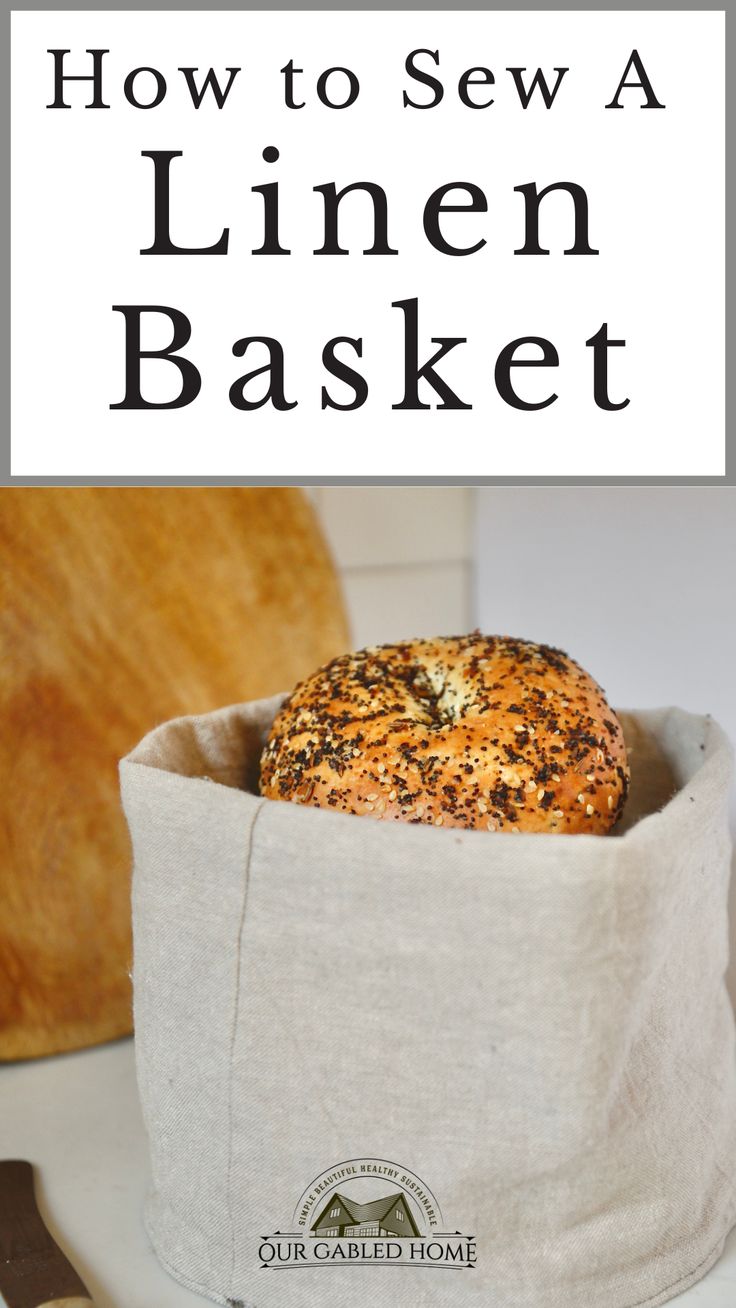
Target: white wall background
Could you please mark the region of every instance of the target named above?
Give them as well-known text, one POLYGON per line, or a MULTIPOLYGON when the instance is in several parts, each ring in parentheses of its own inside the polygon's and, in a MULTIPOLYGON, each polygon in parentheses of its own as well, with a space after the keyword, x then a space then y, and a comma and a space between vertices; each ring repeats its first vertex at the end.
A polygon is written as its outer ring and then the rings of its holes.
POLYGON ((460 487, 347 487, 318 487, 309 493, 318 511, 341 578, 355 648, 422 635, 456 634, 472 627, 471 559, 473 542, 473 490, 460 487))
POLYGON ((496 487, 477 490, 475 538, 476 570, 474 613, 480 627, 546 641, 566 649, 601 682, 614 706, 637 707, 673 704, 698 712, 712 712, 736 740, 736 489, 716 487, 496 487))

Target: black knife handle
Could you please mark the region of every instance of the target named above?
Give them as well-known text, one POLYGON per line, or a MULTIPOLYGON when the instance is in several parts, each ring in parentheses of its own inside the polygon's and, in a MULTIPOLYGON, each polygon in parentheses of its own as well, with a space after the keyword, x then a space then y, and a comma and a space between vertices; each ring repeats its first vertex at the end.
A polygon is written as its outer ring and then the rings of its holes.
POLYGON ((36 1204, 31 1163, 24 1160, 0 1160, 0 1290, 9 1308, 92 1308, 92 1301, 83 1282, 46 1227, 36 1204))

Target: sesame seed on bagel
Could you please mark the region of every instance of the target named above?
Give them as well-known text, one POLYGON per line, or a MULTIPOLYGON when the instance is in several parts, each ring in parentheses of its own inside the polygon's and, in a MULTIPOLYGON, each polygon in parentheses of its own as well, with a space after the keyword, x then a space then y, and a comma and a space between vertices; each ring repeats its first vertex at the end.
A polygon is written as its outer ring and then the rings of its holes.
POLYGON ((494 831, 605 834, 621 816, 630 775, 622 729, 601 688, 572 658, 554 647, 504 636, 475 634, 424 639, 366 648, 334 659, 296 687, 277 714, 261 760, 260 791, 265 797, 380 819, 494 831))

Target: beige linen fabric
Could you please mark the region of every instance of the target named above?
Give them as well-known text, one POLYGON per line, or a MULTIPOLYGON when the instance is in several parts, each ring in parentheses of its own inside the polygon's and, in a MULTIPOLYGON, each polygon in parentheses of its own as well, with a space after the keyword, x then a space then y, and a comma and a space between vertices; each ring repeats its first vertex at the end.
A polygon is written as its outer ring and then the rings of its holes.
POLYGON ((260 749, 278 699, 168 723, 150 734, 121 765, 123 799, 134 848, 135 1016, 140 1092, 150 1141, 152 1181, 145 1222, 161 1262, 181 1281, 217 1301, 261 1308, 465 1308, 642 1308, 662 1303, 699 1278, 717 1258, 736 1215, 736 1097, 733 1014, 726 995, 729 745, 716 723, 672 708, 622 715, 634 772, 626 823, 616 837, 505 835, 383 823, 262 800, 254 790, 260 749), (474 1234, 478 1258, 473 1270, 384 1265, 263 1269, 257 1252, 264 1235, 292 1231, 300 1193, 324 1169, 363 1156, 395 1161, 426 1180, 440 1203, 445 1230, 474 1234))

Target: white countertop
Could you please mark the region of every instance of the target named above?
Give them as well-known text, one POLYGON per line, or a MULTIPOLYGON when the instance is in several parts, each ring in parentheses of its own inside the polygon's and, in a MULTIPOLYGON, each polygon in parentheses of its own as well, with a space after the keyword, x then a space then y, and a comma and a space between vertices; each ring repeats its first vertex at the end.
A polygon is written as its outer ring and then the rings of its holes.
MULTIPOLYGON (((208 1301, 179 1285, 162 1270, 152 1252, 140 1218, 147 1177, 147 1152, 135 1081, 132 1038, 98 1048, 43 1060, 0 1066, 0 1158, 26 1158, 35 1164, 37 1197, 47 1225, 79 1271, 100 1308, 203 1308, 208 1301)), ((732 1231, 721 1259, 702 1281, 675 1299, 677 1308, 733 1308, 736 1303, 736 1230, 732 1231)))

